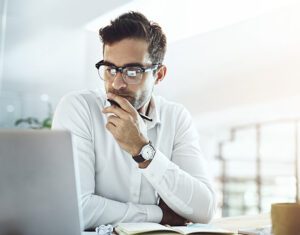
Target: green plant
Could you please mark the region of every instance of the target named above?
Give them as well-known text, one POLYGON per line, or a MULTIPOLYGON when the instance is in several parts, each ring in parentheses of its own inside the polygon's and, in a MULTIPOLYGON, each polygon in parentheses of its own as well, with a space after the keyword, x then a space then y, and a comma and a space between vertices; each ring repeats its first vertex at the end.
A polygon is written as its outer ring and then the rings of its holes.
POLYGON ((51 129, 52 123, 53 110, 52 107, 51 103, 48 101, 44 101, 47 103, 48 111, 48 117, 42 120, 38 120, 40 119, 34 117, 20 118, 15 121, 14 125, 17 127, 18 127, 22 126, 23 128, 38 129, 51 129))
POLYGON ((16 120, 14 124, 17 126, 25 125, 26 128, 35 129, 42 129, 44 128, 51 129, 52 122, 52 118, 51 117, 47 117, 47 118, 41 121, 34 117, 30 117, 26 118, 21 118, 16 120))

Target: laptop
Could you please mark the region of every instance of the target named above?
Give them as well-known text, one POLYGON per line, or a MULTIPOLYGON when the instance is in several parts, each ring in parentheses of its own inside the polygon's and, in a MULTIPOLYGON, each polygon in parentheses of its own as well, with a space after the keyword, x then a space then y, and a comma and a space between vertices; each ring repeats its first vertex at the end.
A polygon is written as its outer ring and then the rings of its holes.
POLYGON ((81 221, 81 214, 79 210, 77 185, 78 179, 78 174, 76 160, 73 156, 72 141, 70 132, 64 131, 36 130, 0 130, 0 235, 80 235, 82 230, 81 221))

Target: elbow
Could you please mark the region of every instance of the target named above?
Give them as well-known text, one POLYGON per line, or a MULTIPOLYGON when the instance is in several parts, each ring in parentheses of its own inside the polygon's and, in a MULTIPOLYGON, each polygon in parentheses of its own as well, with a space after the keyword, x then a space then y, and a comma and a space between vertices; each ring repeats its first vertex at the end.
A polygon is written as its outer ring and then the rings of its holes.
POLYGON ((197 223, 206 223, 204 224, 210 223, 210 222, 213 218, 215 214, 215 206, 214 208, 210 208, 207 212, 199 217, 199 222, 197 223))
POLYGON ((216 210, 216 200, 214 192, 211 192, 205 203, 201 203, 201 207, 200 205, 197 210, 196 212, 195 210, 194 217, 192 220, 192 222, 197 223, 204 223, 206 224, 210 222, 213 218, 215 214, 216 210))
MULTIPOLYGON (((93 195, 89 195, 89 196, 82 198, 80 204, 81 204, 82 224, 84 230, 87 231, 95 230, 96 227, 99 226, 99 220, 100 220, 97 216, 97 212, 96 214, 97 208, 94 208, 95 207, 95 203, 93 203, 94 199, 93 195)), ((101 211, 101 209, 100 208, 97 209, 100 209, 99 211, 101 211)))
POLYGON ((87 198, 83 199, 85 200, 81 200, 81 208, 82 220, 82 224, 84 231, 86 231, 94 229, 93 222, 92 224, 92 219, 90 215, 91 213, 89 209, 89 199, 87 198))
POLYGON ((94 230, 96 226, 93 226, 91 220, 87 219, 84 213, 83 214, 83 230, 85 231, 89 231, 94 230))

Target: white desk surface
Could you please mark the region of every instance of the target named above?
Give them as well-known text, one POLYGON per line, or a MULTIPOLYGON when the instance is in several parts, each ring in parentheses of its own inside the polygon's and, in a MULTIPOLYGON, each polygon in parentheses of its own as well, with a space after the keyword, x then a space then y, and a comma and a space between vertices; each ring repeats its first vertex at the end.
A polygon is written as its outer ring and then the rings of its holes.
POLYGON ((269 226, 271 225, 271 220, 270 213, 265 213, 267 214, 253 215, 249 215, 233 217, 225 217, 217 219, 215 219, 210 223, 217 227, 230 230, 237 232, 238 229, 243 228, 259 228, 269 226))
MULTIPOLYGON (((237 232, 239 228, 254 228, 263 227, 271 225, 271 223, 270 214, 261 214, 259 215, 247 216, 227 217, 220 218, 212 220, 211 224, 216 226, 217 227, 237 232)), ((82 235, 95 235, 98 233, 94 232, 83 232, 82 235)))

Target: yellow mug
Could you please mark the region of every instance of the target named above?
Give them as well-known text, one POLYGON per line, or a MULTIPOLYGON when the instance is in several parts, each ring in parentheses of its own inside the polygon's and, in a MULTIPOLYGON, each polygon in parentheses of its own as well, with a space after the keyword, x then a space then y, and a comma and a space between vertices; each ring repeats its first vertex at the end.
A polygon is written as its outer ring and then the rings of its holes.
POLYGON ((272 204, 271 209, 272 231, 273 235, 300 235, 300 203, 274 203, 276 204, 272 204))

